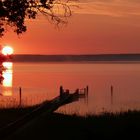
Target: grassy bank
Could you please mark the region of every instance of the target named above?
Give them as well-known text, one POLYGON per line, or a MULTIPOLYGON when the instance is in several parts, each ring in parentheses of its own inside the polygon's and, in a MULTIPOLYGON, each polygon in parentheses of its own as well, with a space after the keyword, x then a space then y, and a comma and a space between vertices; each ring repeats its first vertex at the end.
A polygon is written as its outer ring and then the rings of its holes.
POLYGON ((138 111, 130 111, 126 112, 123 112, 115 114, 109 113, 104 113, 100 115, 90 115, 85 117, 81 117, 74 115, 70 116, 56 113, 58 114, 53 114, 49 117, 48 122, 49 127, 48 131, 50 131, 50 133, 54 131, 57 132, 57 135, 61 134, 63 132, 64 135, 69 137, 68 139, 72 139, 74 137, 82 139, 118 139, 122 138, 126 139, 127 138, 131 138, 133 139, 138 137, 139 139, 140 137, 139 133, 140 127, 140 112, 138 111), (53 127, 51 131, 50 127, 51 129, 51 126, 55 126, 55 128, 53 127))
POLYGON ((1 128, 10 123, 17 120, 19 118, 25 115, 35 109, 37 106, 32 106, 34 107, 30 107, 18 108, 19 107, 15 108, 6 108, 8 109, 4 108, 1 108, 0 111, 0 128, 1 128))
MULTIPOLYGON (((104 113, 100 115, 89 115, 85 117, 74 115, 69 115, 57 113, 53 113, 49 115, 45 115, 45 113, 36 119, 32 122, 25 126, 9 138, 10 139, 21 139, 19 140, 26 139, 35 139, 33 140, 40 139, 50 139, 52 140, 57 138, 63 140, 63 139, 67 140, 76 139, 83 139, 85 140, 90 139, 88 140, 95 139, 120 139, 125 138, 123 139, 132 138, 130 139, 140 138, 139 134, 140 126, 140 111, 126 111, 128 112, 115 113, 117 114, 109 113, 104 113)), ((0 110, 0 117, 1 117, 3 113, 3 116, 8 116, 5 118, 10 118, 9 117, 14 119, 32 110, 34 108, 27 108, 21 110, 17 109, 13 110, 0 110)), ((3 121, 5 119, 5 122, 10 120, 4 118, 3 117, 3 121)))

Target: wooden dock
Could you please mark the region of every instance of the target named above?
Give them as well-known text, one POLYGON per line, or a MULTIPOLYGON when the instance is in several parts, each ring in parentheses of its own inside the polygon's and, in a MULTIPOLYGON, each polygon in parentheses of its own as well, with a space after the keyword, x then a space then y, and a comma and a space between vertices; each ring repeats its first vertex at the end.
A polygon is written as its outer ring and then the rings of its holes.
POLYGON ((81 93, 79 89, 75 90, 75 92, 71 93, 70 94, 69 90, 63 90, 63 88, 61 85, 60 90, 60 95, 49 101, 46 101, 41 104, 35 109, 31 112, 27 114, 15 121, 9 124, 3 128, 0 129, 0 137, 1 139, 4 138, 9 135, 16 131, 16 130, 30 121, 34 119, 44 112, 48 114, 48 115, 56 110, 60 107, 66 104, 71 103, 75 101, 78 101, 79 98, 85 98, 87 93, 88 92, 83 93, 83 92, 81 93))

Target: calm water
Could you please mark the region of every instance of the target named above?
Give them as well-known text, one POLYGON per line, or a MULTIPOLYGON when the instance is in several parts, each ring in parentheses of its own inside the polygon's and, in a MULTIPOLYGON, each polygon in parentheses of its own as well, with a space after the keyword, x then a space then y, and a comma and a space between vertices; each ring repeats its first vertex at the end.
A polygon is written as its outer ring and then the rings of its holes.
POLYGON ((59 95, 59 86, 62 85, 66 89, 70 89, 71 92, 79 88, 83 88, 88 85, 89 87, 89 94, 88 101, 84 99, 80 99, 79 101, 66 105, 58 110, 59 112, 70 113, 75 113, 83 115, 91 113, 99 113, 103 111, 111 111, 115 112, 118 111, 122 111, 130 109, 140 109, 140 63, 114 63, 116 64, 110 63, 78 63, 15 63, 7 64, 6 62, 5 66, 9 68, 1 72, 4 78, 0 87, 0 107, 4 107, 15 106, 19 105, 19 87, 22 87, 22 105, 26 106, 36 104, 41 102, 44 100, 49 100, 54 97, 59 95), (111 100, 111 93, 110 88, 113 84, 113 96, 111 100))

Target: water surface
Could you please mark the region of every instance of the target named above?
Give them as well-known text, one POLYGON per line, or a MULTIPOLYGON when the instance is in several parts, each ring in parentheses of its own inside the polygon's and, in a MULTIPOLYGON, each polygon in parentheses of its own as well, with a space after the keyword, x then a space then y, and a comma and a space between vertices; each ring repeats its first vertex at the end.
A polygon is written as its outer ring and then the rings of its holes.
POLYGON ((99 113, 103 111, 111 111, 115 112, 118 111, 122 111, 130 109, 135 109, 140 110, 140 85, 139 87, 140 79, 140 63, 74 63, 70 63, 14 63, 10 65, 8 70, 2 72, 4 79, 0 88, 1 95, 0 98, 0 107, 6 107, 14 105, 19 105, 19 87, 23 88, 22 89, 22 105, 26 106, 35 104, 40 103, 45 100, 49 100, 59 95, 59 88, 61 84, 66 89, 70 89, 71 92, 73 92, 78 88, 82 89, 88 85, 89 87, 89 93, 88 100, 82 99, 78 101, 62 107, 58 110, 59 112, 70 113, 75 113, 83 115, 87 114, 95 113, 99 113), (113 87, 113 96, 111 99, 111 84, 113 87))

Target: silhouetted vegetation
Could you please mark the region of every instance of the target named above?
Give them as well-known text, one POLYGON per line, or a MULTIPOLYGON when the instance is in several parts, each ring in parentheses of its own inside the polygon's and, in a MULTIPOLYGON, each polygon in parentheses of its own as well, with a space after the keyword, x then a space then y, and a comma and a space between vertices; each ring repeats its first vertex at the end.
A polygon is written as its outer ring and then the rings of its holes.
POLYGON ((34 110, 37 106, 32 106, 34 107, 30 107, 18 108, 19 107, 15 108, 1 108, 0 111, 0 128, 12 122, 16 121, 16 120, 24 115, 27 115, 25 114, 29 113, 34 110))
MULTIPOLYGON (((101 139, 121 139, 121 138, 125 139, 130 138, 134 139, 139 136, 140 122, 140 112, 136 111, 127 111, 129 112, 115 113, 117 114, 108 113, 104 113, 100 115, 91 115, 84 117, 79 116, 75 115, 67 115, 56 113, 54 113, 47 117, 47 115, 41 122, 41 120, 33 126, 37 127, 33 129, 34 133, 31 133, 30 129, 26 131, 23 132, 25 132, 29 131, 30 133, 27 133, 27 134, 29 138, 38 139, 38 138, 43 139, 43 137, 47 139, 51 139, 53 140, 57 138, 58 139, 65 140, 65 139, 69 140, 74 139, 86 140, 101 139), (35 132, 37 134, 33 135, 35 132), (40 131, 38 130, 41 129, 40 131)), ((28 138, 23 134, 21 138, 23 137, 23 139, 28 138)))
POLYGON ((40 13, 46 16, 50 19, 57 24, 61 23, 65 23, 67 17, 71 16, 71 11, 68 4, 69 2, 69 0, 64 1, 56 0, 1 0, 0 3, 0 37, 2 37, 7 29, 8 26, 12 27, 15 33, 20 34, 26 31, 27 29, 26 25, 25 24, 25 20, 26 18, 31 19, 35 19, 39 13, 40 13))
MULTIPOLYGON (((88 115, 84 117, 82 116, 73 115, 69 115, 57 113, 53 113, 49 115, 45 115, 45 113, 39 117, 28 126, 27 126, 21 131, 10 136, 9 139, 31 139, 50 139, 52 140, 57 138, 62 140, 65 139, 69 140, 72 139, 92 140, 93 139, 118 139, 122 138, 125 139, 130 138, 134 139, 138 137, 139 137, 140 121, 140 112, 138 111, 128 111, 126 112, 122 112, 114 114, 115 113, 108 113, 104 112, 103 114, 97 115, 88 115)), ((0 110, 0 114, 1 114, 6 117, 4 117, 0 116, 0 123, 3 123, 2 120, 6 121, 8 117, 13 119, 18 117, 32 110, 32 108, 27 108, 25 109, 8 109, 0 110)))

